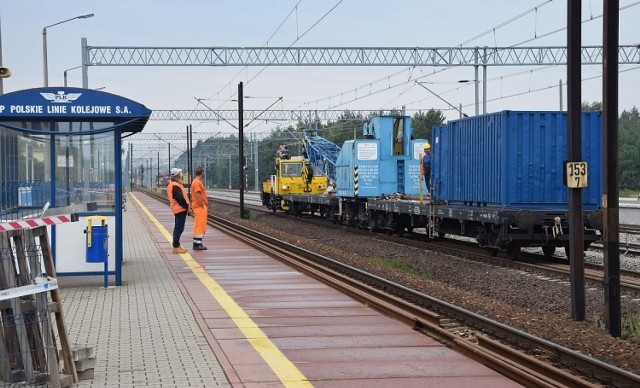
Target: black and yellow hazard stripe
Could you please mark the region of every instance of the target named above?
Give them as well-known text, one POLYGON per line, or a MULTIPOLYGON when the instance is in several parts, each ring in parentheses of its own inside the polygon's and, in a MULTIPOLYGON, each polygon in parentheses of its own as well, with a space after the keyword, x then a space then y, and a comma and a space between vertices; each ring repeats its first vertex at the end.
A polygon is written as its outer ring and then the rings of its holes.
POLYGON ((359 186, 358 170, 358 166, 356 164, 354 167, 354 196, 356 197, 358 196, 359 186))

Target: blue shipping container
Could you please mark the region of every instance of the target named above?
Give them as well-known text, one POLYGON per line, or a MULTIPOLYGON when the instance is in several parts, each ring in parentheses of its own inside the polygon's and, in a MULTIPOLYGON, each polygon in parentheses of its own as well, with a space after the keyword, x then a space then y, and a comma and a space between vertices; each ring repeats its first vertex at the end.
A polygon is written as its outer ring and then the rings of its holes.
MULTIPOLYGON (((568 208, 568 191, 563 181, 563 162, 567 160, 567 112, 503 111, 494 113, 451 121, 445 126, 434 128, 432 149, 433 155, 432 181, 434 185, 434 200, 443 200, 451 205, 484 206, 524 209, 541 209, 560 210, 568 208)), ((588 210, 601 209, 602 185, 602 121, 601 112, 582 112, 582 160, 588 162, 588 187, 583 189, 583 209, 588 210)))

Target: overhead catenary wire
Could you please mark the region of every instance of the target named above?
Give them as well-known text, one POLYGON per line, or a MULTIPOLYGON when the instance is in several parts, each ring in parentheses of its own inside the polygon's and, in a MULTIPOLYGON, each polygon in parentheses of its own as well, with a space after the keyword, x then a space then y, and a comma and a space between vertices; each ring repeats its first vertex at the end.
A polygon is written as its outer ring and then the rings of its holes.
MULTIPOLYGON (((339 0, 336 4, 323 15, 305 31, 297 37, 295 41, 290 44, 287 48, 291 47, 301 39, 315 27, 343 2, 343 0, 339 0)), ((262 73, 266 69, 271 66, 266 65, 259 71, 253 77, 247 81, 247 85, 262 73)))
MULTIPOLYGON (((268 47, 269 43, 282 27, 294 12, 296 12, 298 7, 302 0, 299 0, 294 6, 284 19, 267 40, 262 47, 268 47)), ((231 86, 232 82, 240 76, 244 71, 248 69, 248 66, 244 66, 231 80, 216 93, 215 93, 208 98, 209 99, 214 96, 218 95, 227 87, 231 86)), ((227 102, 228 102, 233 98, 234 94, 232 94, 229 98, 225 99, 218 107, 218 109, 227 102)))
MULTIPOLYGON (((495 31, 532 12, 538 8, 540 8, 552 2, 554 0, 547 0, 539 5, 531 8, 528 10, 482 33, 459 44, 459 46, 462 46, 480 38, 488 33, 493 32, 495 35, 495 31)), ((314 101, 317 105, 320 101, 328 100, 352 93, 357 95, 358 91, 366 86, 366 84, 328 97, 322 98, 314 101)), ((368 83, 368 85, 378 84, 384 80, 408 71, 412 72, 413 67, 410 67, 368 83)), ((378 93, 370 93, 364 96, 347 101, 340 100, 340 104, 327 107, 326 109, 331 109, 343 105, 347 103, 356 101, 360 99, 378 93)), ((409 78, 404 83, 396 84, 393 87, 398 87, 401 85, 408 85, 421 78, 412 78, 410 74, 409 78)), ((310 105, 310 102, 299 105, 298 108, 304 105, 310 105)), ((450 68, 446 68, 440 71, 445 71, 450 68)), ((389 90, 393 88, 391 87, 386 89, 389 90)))
MULTIPOLYGON (((298 108, 311 105, 312 103, 317 105, 322 101, 330 101, 340 97, 340 101, 336 104, 329 103, 324 109, 333 109, 347 104, 353 102, 405 85, 411 82, 420 80, 451 69, 453 67, 446 67, 427 75, 410 78, 402 82, 390 84, 386 87, 382 87, 377 90, 371 90, 371 86, 383 83, 385 81, 389 82, 389 78, 411 70, 411 68, 407 68, 376 80, 336 94, 307 102, 299 105, 298 108), (366 90, 367 88, 371 91, 368 93, 357 94, 359 90, 366 90), (356 96, 347 100, 342 97, 353 94, 356 96)), ((508 47, 516 47, 535 40, 539 39, 564 31, 567 27, 563 27, 546 33, 540 34, 535 33, 535 37, 514 44, 508 47)), ((582 24, 601 18, 602 14, 583 19, 582 24)), ((638 5, 640 2, 635 2, 618 8, 622 11, 638 5)), ((379 109, 385 109, 387 105, 382 105, 379 109)), ((544 5, 549 4, 550 0, 542 4, 544 5)), ((530 11, 535 10, 534 6, 530 11)), ((394 97, 391 101, 397 100, 394 97)))
MULTIPOLYGON (((301 39, 320 23, 324 19, 343 2, 343 0, 339 0, 335 5, 324 14, 305 31, 301 35, 297 33, 297 38, 287 47, 290 48, 301 39)), ((270 65, 266 65, 259 70, 254 76, 247 80, 245 86, 248 85, 266 70, 270 65)), ((230 101, 234 97, 237 95, 237 91, 234 91, 226 102, 230 101)), ((297 11, 298 4, 301 2, 299 1, 293 9, 297 11)), ((225 103, 221 103, 218 108, 219 108, 225 103)), ((226 88, 230 83, 225 86, 226 88)), ((290 16, 288 14, 287 18, 290 16)))
MULTIPOLYGON (((539 39, 561 32, 566 30, 566 26, 553 30, 549 31, 540 35, 537 35, 532 38, 525 40, 513 45, 509 46, 510 48, 519 46, 533 41, 539 39)), ((585 18, 582 22, 583 24, 592 21, 602 18, 604 14, 599 14, 595 16, 591 15, 589 18, 585 18)), ((622 11, 638 5, 640 4, 640 1, 636 1, 638 2, 631 3, 625 6, 620 7, 618 11, 622 11)))
POLYGON ((491 33, 495 33, 495 31, 512 23, 533 12, 537 12, 539 8, 544 7, 555 0, 548 0, 535 6, 503 22, 498 25, 487 30, 459 44, 460 47, 472 42, 485 36, 491 33))
MULTIPOLYGON (((382 88, 375 86, 382 86, 380 85, 375 85, 371 83, 367 83, 366 89, 357 89, 355 92, 356 96, 356 100, 360 100, 365 98, 373 94, 378 93, 378 90, 382 88)), ((388 104, 396 100, 401 96, 404 91, 414 87, 412 86, 407 86, 407 81, 409 81, 406 77, 403 82, 399 82, 397 88, 403 85, 403 91, 395 98, 389 102, 388 102, 383 106, 388 106, 388 104)), ((472 86, 470 84, 466 84, 460 88, 456 88, 456 90, 462 90, 461 88, 472 86)), ((415 74, 407 78, 418 79, 415 74)), ((389 80, 387 80, 385 87, 390 86, 389 80)), ((504 76, 499 79, 504 79, 508 78, 508 76, 504 76)), ((625 6, 630 8, 633 4, 625 6)), ((543 36, 539 35, 537 31, 535 35, 543 36)), ((411 71, 411 68, 407 70, 407 71, 411 71)), ((342 105, 346 105, 346 101, 345 103, 342 105)), ((538 71, 537 69, 533 71, 538 71)), ((622 9, 626 7, 622 7, 622 9)), ((593 19, 593 14, 592 17, 593 19)), ((407 73, 402 73, 405 74, 407 73)))
MULTIPOLYGON (((548 85, 532 89, 530 87, 527 91, 518 92, 489 99, 487 99, 487 102, 493 102, 501 100, 520 96, 528 94, 535 93, 552 89, 560 87, 558 83, 548 85)), ((582 77, 581 81, 588 81, 597 79, 602 78, 601 74, 589 77, 583 78, 582 77)), ((640 69, 640 66, 635 67, 619 71, 619 73, 623 73, 640 69)), ((474 106, 475 103, 467 103, 462 105, 463 108, 468 107, 474 106)), ((424 99, 423 101, 429 99, 436 98, 432 96, 424 99)), ((566 86, 566 81, 563 81, 561 85, 566 86)), ((451 110, 449 109, 439 109, 442 110, 451 110)))

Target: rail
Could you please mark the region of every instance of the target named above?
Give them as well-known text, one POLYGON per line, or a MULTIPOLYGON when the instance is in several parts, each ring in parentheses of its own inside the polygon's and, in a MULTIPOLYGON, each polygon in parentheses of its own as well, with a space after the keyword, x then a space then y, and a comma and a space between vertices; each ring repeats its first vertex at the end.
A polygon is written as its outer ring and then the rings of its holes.
MULTIPOLYGON (((602 382, 618 385, 640 386, 640 376, 634 374, 554 343, 532 335, 398 284, 239 225, 210 215, 208 220, 211 225, 284 262, 299 270, 344 292, 356 299, 448 344, 458 351, 502 373, 517 382, 527 386, 587 386, 591 385, 588 381, 503 344, 510 344, 522 349, 544 350, 547 356, 569 370, 574 370, 602 382), (443 327, 444 322, 449 326, 451 318, 463 326, 470 327, 481 333, 469 339, 443 327)), ((166 202, 165 197, 155 197, 166 202)))

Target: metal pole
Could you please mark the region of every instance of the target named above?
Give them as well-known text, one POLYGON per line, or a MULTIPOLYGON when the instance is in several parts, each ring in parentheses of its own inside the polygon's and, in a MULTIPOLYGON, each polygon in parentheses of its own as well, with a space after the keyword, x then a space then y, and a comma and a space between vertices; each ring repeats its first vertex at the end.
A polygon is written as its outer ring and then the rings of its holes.
POLYGON ((258 148, 259 143, 255 136, 254 138, 253 146, 254 152, 254 156, 255 174, 254 178, 255 188, 256 191, 260 191, 259 170, 259 146, 258 148))
MULTIPOLYGON (((191 134, 191 125, 190 123, 187 127, 187 173, 189 178, 188 180, 192 179, 191 178, 191 166, 192 148, 191 139, 192 141, 191 134)), ((190 199, 191 195, 191 187, 189 184, 188 189, 188 196, 190 199)))
MULTIPOLYGON (((487 114, 487 65, 483 65, 483 114, 487 114)), ((486 46, 483 50, 483 63, 486 63, 487 52, 487 48, 486 46)))
POLYGON ((240 188, 240 217, 245 219, 244 212, 244 192, 245 188, 244 169, 245 164, 244 161, 244 138, 243 129, 244 125, 243 120, 243 84, 241 81, 238 85, 238 112, 239 126, 238 124, 239 132, 239 166, 240 188))
POLYGON ((46 31, 46 27, 42 29, 43 49, 43 60, 44 82, 44 86, 48 88, 48 70, 47 49, 47 42, 46 31))
MULTIPOLYGON (((568 92, 568 161, 582 161, 581 149, 582 145, 581 136, 581 0, 568 0, 567 70, 568 92)), ((582 204, 582 188, 569 188, 569 239, 572 318, 577 321, 585 321, 584 259, 584 238, 582 204)))
POLYGON ((30 146, 27 142, 25 145, 25 180, 28 181, 29 181, 29 148, 30 146))
POLYGON ((67 198, 66 205, 70 207, 70 182, 69 151, 70 144, 69 144, 71 137, 67 135, 65 145, 65 171, 66 193, 66 200, 67 198))
POLYGON ((621 337, 620 267, 619 246, 619 217, 618 158, 618 69, 619 19, 619 0, 604 1, 603 18, 603 141, 603 187, 603 204, 604 230, 603 234, 604 252, 604 281, 605 303, 605 327, 610 334, 615 337, 621 337))
MULTIPOLYGON (((2 67, 2 40, 1 21, 1 14, 0 16, 0 67, 2 67)), ((4 94, 3 93, 3 77, 0 77, 0 95, 4 94)))
POLYGON ((560 79, 559 82, 559 110, 562 111, 563 109, 563 88, 562 79, 560 79))
POLYGON ((82 62, 82 87, 86 89, 88 88, 88 68, 87 64, 89 63, 88 57, 89 59, 89 54, 87 40, 86 38, 81 38, 81 42, 82 62))
POLYGON ((156 187, 160 187, 160 177, 159 173, 161 171, 159 170, 160 166, 160 153, 158 150, 157 155, 157 166, 156 183, 156 187))
POLYGON ((474 70, 475 98, 475 115, 479 115, 479 68, 478 64, 479 60, 479 50, 477 46, 475 49, 475 63, 474 70))
MULTIPOLYGON (((120 154, 122 143, 120 130, 114 130, 114 170, 115 174, 114 178, 115 184, 115 199, 116 203, 115 208, 116 219, 115 232, 116 237, 115 238, 115 286, 121 286, 122 280, 123 245, 123 232, 122 213, 123 207, 122 176, 120 172, 122 171, 122 160, 120 154)), ((105 274, 107 281, 104 285, 108 285, 108 259, 105 263, 105 274)))
POLYGON ((129 181, 130 187, 130 191, 134 190, 133 189, 133 180, 131 174, 136 173, 134 172, 133 163, 133 143, 131 142, 129 143, 130 147, 130 161, 129 165, 130 177, 129 176, 130 182, 129 181))
POLYGON ((207 172, 208 166, 204 166, 207 164, 207 159, 208 159, 205 155, 205 158, 204 165, 201 158, 200 159, 200 166, 203 167, 203 176, 204 184, 205 188, 208 188, 207 179, 207 172))

